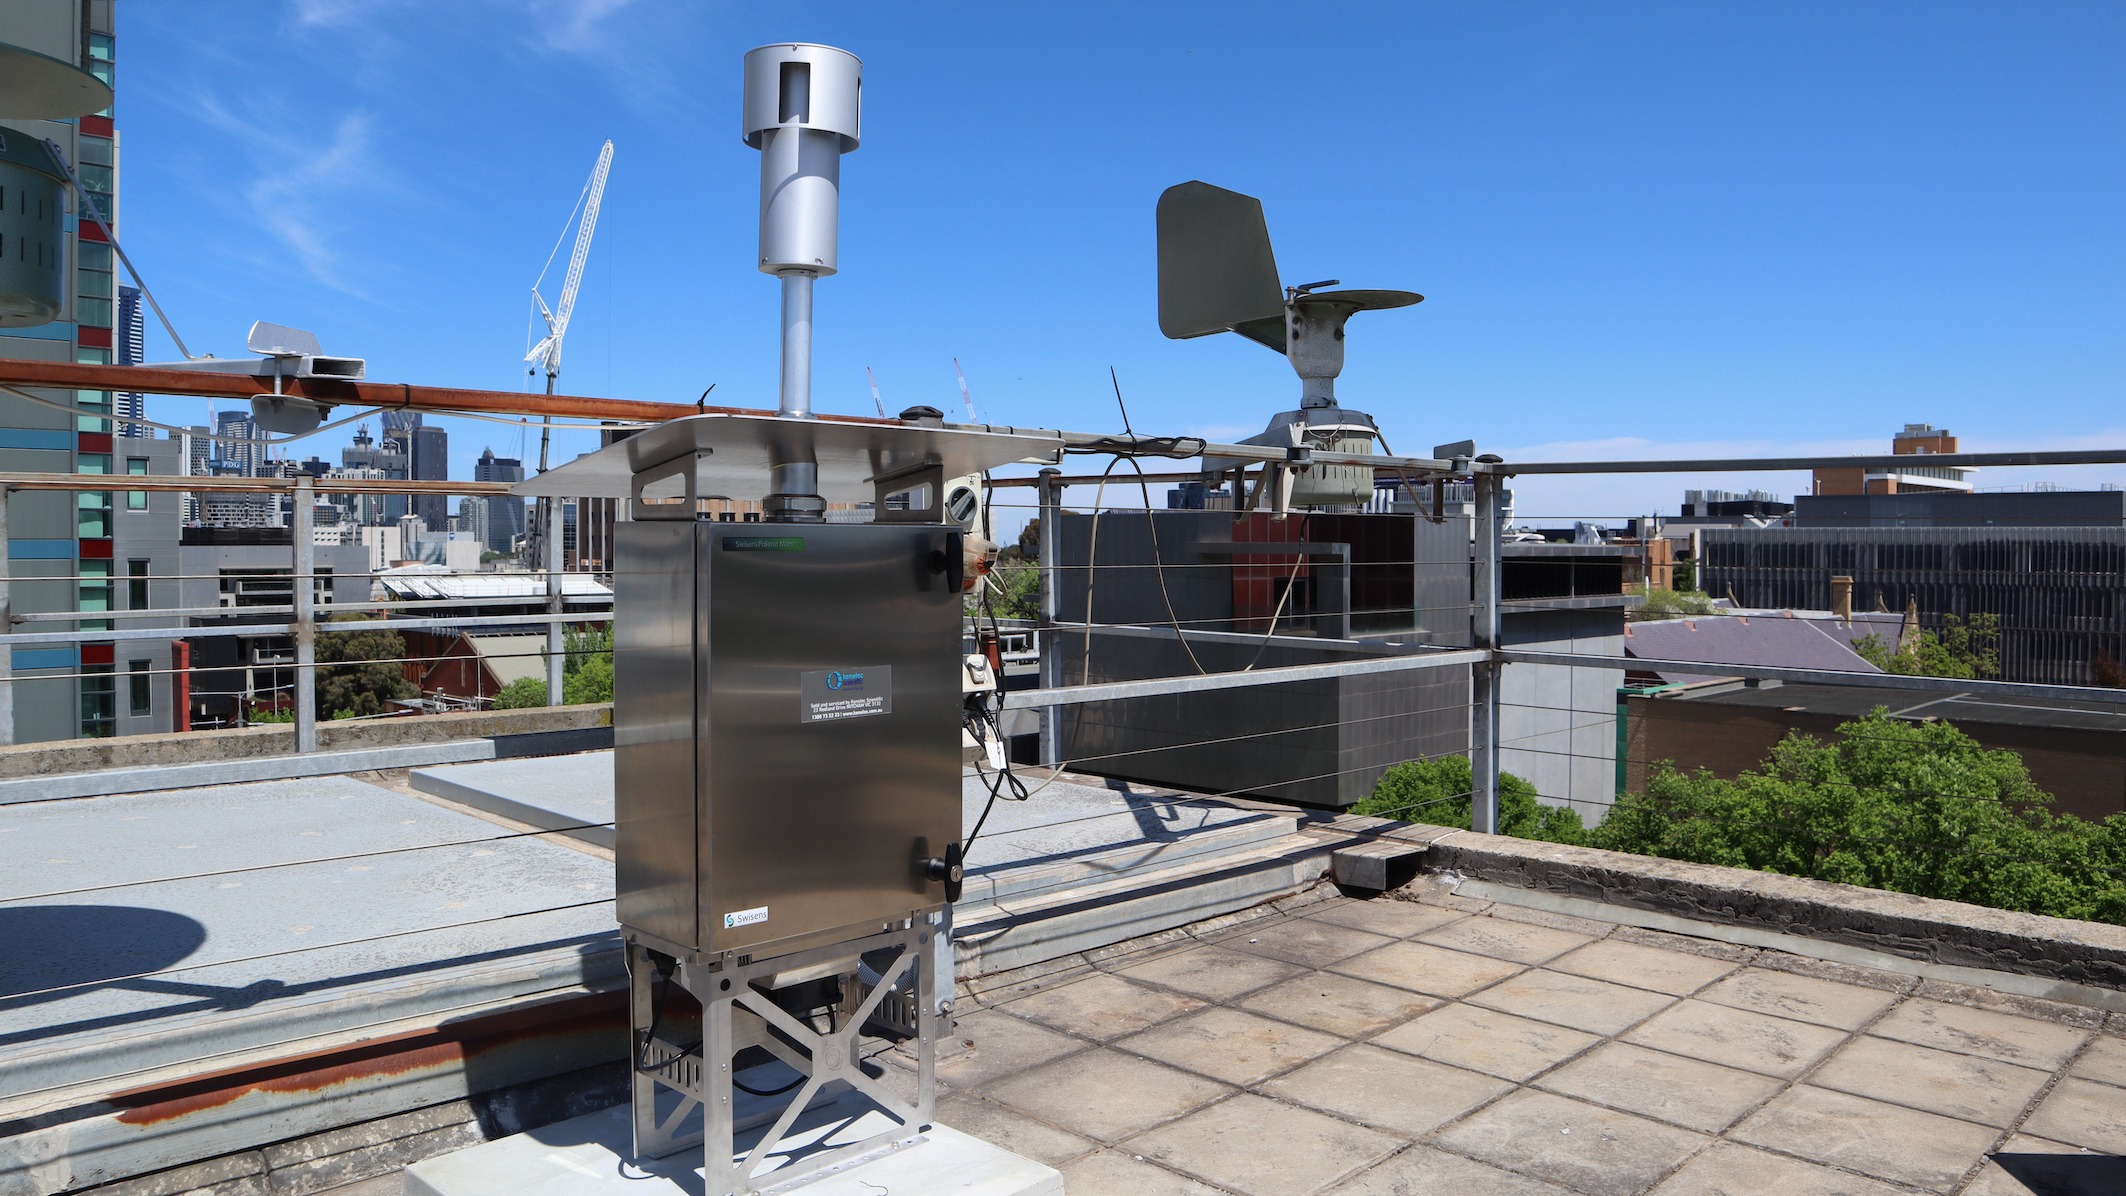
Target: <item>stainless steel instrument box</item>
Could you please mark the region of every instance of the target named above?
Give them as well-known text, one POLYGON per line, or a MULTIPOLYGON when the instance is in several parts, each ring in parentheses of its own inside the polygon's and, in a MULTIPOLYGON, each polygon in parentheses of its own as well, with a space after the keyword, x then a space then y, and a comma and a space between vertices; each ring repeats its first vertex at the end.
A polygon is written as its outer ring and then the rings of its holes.
POLYGON ((645 520, 617 524, 615 670, 617 916, 622 925, 691 952, 714 954, 798 947, 799 940, 855 937, 944 902, 943 884, 927 876, 924 864, 960 838, 959 749, 961 599, 958 530, 934 525, 848 525, 645 520))

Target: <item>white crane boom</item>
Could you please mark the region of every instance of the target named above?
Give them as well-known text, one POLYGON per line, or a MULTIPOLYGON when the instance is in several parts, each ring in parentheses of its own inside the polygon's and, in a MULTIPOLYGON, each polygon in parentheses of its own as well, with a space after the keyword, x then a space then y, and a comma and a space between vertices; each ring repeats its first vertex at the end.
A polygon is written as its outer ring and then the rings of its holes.
POLYGON ((554 308, 549 310, 534 284, 533 295, 549 332, 525 357, 525 362, 543 365, 551 389, 559 369, 564 339, 581 283, 613 155, 613 143, 609 138, 604 143, 585 190, 582 205, 582 215, 561 294, 554 308))

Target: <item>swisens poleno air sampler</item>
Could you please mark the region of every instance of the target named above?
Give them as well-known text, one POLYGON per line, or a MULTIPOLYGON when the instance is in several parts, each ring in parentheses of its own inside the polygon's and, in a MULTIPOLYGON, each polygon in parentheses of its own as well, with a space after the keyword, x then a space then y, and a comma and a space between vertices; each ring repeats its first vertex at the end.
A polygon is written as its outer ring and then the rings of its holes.
POLYGON ((625 932, 633 1028, 634 1149, 638 1157, 662 1156, 705 1141, 707 1193, 735 1193, 794 1180, 917 1136, 932 1123, 934 1043, 946 1027, 953 982, 946 913, 960 886, 965 528, 944 517, 947 482, 1015 461, 1058 461, 1058 437, 948 429, 928 410, 903 423, 816 419, 810 401, 813 285, 836 272, 840 158, 860 145, 860 62, 825 46, 776 43, 746 55, 742 133, 761 158, 759 268, 782 283, 782 366, 776 416, 704 414, 656 426, 521 485, 523 495, 625 498, 630 519, 616 523, 615 652, 616 911, 625 932), (853 1087, 897 1124, 882 1134, 762 1171, 800 1111, 853 1087), (916 1041, 917 1097, 905 1101, 863 1067, 859 1041, 882 1036, 916 1041), (763 522, 721 522, 703 512, 707 498, 761 499, 763 522), (828 503, 873 503, 873 523, 827 523, 828 503), (774 1124, 745 1159, 732 1159, 733 1132, 764 1120, 774 1124), (699 1024, 669 998, 676 987, 700 1003, 699 1024), (698 1107, 700 1130, 683 1131, 698 1107))

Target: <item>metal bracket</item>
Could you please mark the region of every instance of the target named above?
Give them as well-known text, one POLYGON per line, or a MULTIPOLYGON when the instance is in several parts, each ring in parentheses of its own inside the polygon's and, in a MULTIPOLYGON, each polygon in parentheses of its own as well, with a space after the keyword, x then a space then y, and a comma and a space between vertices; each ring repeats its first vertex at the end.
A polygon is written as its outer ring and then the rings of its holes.
POLYGON ((634 520, 672 520, 697 518, 701 499, 724 497, 702 493, 701 484, 702 470, 715 450, 704 448, 648 468, 634 475, 631 481, 629 512, 634 520), (645 494, 651 488, 676 478, 681 481, 681 491, 676 502, 660 495, 656 500, 646 499, 645 494))
POLYGON ((674 981, 701 1003, 701 1046, 687 1049, 649 1032, 654 1007, 649 950, 631 938, 628 947, 634 1051, 646 1061, 633 1075, 634 1144, 637 1158, 660 1157, 700 1141, 704 1146, 706 1196, 754 1196, 915 1143, 933 1122, 935 1044, 945 1029, 937 988, 937 924, 928 918, 915 918, 882 933, 776 957, 721 960, 698 957, 680 960, 674 981), (863 972, 877 977, 866 994, 845 997, 835 1025, 824 1033, 782 1009, 758 986, 776 976, 891 952, 863 972), (787 1140, 805 1109, 849 1090, 863 1094, 893 1125, 858 1141, 805 1146, 787 1140), (918 1065, 916 1098, 904 1101, 866 1067, 859 1045, 867 1037, 875 1040, 903 1012, 913 1012, 918 1065), (759 1105, 741 1115, 732 1070, 733 1057, 747 1046, 760 1046, 804 1078, 779 1108, 759 1105), (735 1132, 771 1119, 772 1123, 743 1158, 736 1157, 735 1132), (913 977, 914 1009, 887 1010, 904 976, 913 977), (701 1130, 689 1133, 681 1128, 698 1108, 702 1113, 701 1130), (678 1094, 676 1106, 659 1101, 665 1091, 678 1094))
POLYGON ((945 475, 942 462, 932 457, 919 464, 901 469, 876 479, 873 521, 877 523, 916 523, 933 524, 946 522, 944 506, 945 475), (908 495, 905 505, 897 508, 889 507, 888 498, 899 495, 908 495), (915 501, 919 496, 926 501, 918 507, 915 501))

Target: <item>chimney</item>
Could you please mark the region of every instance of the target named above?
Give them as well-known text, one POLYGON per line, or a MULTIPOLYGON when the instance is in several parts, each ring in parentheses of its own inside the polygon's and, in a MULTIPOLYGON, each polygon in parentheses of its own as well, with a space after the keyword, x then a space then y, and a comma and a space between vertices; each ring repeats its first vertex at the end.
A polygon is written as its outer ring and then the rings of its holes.
POLYGON ((1830 578, 1831 598, 1831 611, 1838 618, 1848 623, 1852 622, 1853 610, 1853 592, 1854 578, 1846 575, 1835 575, 1830 578))

